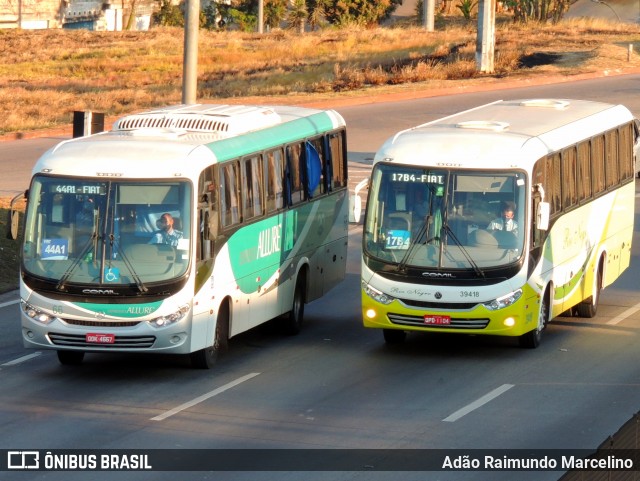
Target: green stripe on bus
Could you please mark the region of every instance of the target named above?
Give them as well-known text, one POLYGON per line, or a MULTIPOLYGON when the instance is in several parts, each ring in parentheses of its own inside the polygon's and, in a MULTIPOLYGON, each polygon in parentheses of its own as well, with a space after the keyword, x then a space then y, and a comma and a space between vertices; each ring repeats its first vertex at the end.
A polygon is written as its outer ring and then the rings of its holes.
POLYGON ((212 150, 218 160, 223 161, 240 157, 294 141, 299 141, 304 138, 323 133, 334 128, 332 119, 326 113, 322 112, 257 131, 251 132, 243 135, 221 140, 207 144, 208 148, 212 150))
POLYGON ((157 311, 161 305, 163 301, 155 301, 157 302, 129 304, 109 304, 87 303, 76 303, 75 305, 79 308, 84 309, 107 316, 126 318, 134 318, 146 316, 157 311))

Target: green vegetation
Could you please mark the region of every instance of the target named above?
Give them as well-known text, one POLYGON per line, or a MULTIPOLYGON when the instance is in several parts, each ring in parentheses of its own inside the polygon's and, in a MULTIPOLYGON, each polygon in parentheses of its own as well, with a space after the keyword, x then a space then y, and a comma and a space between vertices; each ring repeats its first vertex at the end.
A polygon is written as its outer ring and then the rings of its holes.
MULTIPOLYGON (((324 24, 339 27, 357 25, 373 27, 389 17, 403 0, 264 0, 264 19, 268 28, 288 27, 304 32, 306 23, 314 29, 324 24)), ((214 30, 237 29, 247 32, 256 30, 258 11, 258 0, 233 0, 229 2, 211 2, 202 8, 200 14, 200 26, 205 29, 214 30)), ((159 9, 154 16, 154 22, 161 26, 176 26, 180 27, 184 25, 184 1, 180 6, 174 5, 168 0, 159 0, 159 9)))

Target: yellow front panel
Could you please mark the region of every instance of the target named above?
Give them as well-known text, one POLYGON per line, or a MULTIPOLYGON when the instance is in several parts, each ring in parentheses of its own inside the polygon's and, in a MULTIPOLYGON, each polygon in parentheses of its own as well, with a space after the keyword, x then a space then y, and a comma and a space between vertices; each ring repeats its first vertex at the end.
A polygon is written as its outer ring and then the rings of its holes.
POLYGON ((390 329, 397 329, 409 331, 440 332, 463 334, 512 336, 519 336, 534 329, 537 324, 539 309, 539 293, 529 285, 524 285, 522 297, 513 304, 505 308, 493 311, 480 304, 473 309, 456 311, 446 310, 424 310, 407 307, 397 299, 386 305, 378 302, 367 295, 363 289, 361 293, 362 299, 362 313, 364 326, 369 328, 390 329), (424 321, 425 316, 449 316, 451 324, 447 325, 436 325, 424 321))

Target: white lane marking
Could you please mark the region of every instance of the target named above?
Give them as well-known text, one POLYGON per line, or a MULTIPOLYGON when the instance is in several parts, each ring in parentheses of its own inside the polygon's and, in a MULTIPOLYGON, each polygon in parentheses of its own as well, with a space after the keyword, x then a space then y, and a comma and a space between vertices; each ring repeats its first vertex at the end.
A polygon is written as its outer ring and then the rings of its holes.
POLYGON ((0 308, 6 307, 11 305, 19 303, 21 301, 18 299, 16 300, 10 301, 2 303, 0 303, 0 308))
POLYGON ((480 407, 504 393, 516 385, 510 384, 504 384, 473 402, 455 412, 443 420, 445 422, 454 422, 461 418, 467 414, 480 407))
POLYGON ((196 398, 153 418, 150 420, 157 421, 161 421, 208 399, 232 388, 250 379, 259 375, 261 373, 250 373, 214 390, 196 398))
POLYGON ((13 366, 27 361, 37 357, 41 355, 43 353, 39 351, 36 352, 28 355, 26 355, 21 357, 3 364, 1 365, 2 367, 9 366, 13 366))
POLYGON ((629 308, 622 313, 618 316, 612 319, 607 322, 607 325, 616 325, 620 322, 624 320, 639 311, 640 311, 640 303, 639 303, 634 306, 629 308))

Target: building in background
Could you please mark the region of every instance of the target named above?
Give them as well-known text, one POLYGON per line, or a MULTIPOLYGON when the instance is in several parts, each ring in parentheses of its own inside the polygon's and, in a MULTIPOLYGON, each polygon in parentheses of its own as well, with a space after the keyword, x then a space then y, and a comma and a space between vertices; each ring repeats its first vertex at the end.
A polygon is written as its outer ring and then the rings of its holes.
POLYGON ((150 27, 151 16, 158 3, 153 0, 0 0, 0 28, 44 29, 51 28, 85 29, 102 31, 131 30, 146 30, 150 27))

